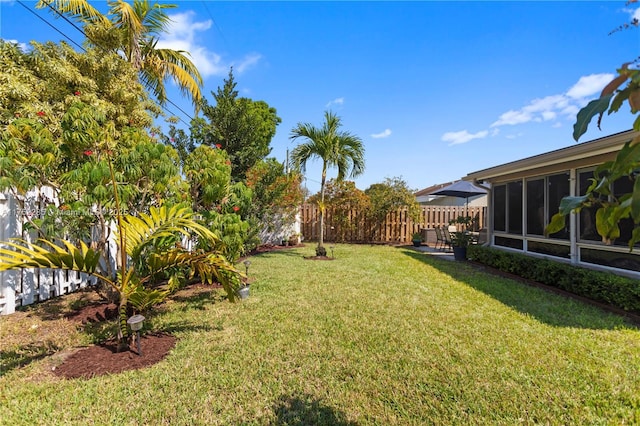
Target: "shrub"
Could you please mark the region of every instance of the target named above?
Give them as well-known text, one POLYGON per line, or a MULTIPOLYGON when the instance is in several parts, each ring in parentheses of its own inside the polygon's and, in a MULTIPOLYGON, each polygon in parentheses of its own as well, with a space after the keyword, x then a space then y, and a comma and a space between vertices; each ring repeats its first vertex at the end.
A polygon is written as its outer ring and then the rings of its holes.
POLYGON ((599 302, 603 302, 626 310, 640 313, 640 281, 634 279, 545 259, 536 258, 519 253, 514 253, 494 248, 477 245, 473 245, 468 247, 468 257, 476 262, 531 280, 567 291, 599 302))

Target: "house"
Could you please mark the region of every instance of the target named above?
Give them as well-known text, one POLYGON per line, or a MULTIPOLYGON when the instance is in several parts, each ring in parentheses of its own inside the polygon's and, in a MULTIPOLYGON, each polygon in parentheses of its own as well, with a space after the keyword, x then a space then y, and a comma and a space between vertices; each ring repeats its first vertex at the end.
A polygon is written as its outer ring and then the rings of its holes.
POLYGON ((433 193, 438 191, 445 187, 446 187, 458 181, 456 181, 433 185, 418 191, 414 193, 417 202, 422 206, 428 205, 441 206, 463 206, 467 205, 470 207, 487 207, 487 195, 485 194, 469 197, 468 200, 464 198, 449 196, 434 195, 433 193))
MULTIPOLYGON (((590 182, 595 168, 606 161, 613 160, 624 144, 638 133, 627 131, 486 169, 470 173, 463 179, 488 184, 491 188, 488 201, 488 244, 501 249, 522 252, 532 256, 546 257, 596 269, 605 270, 640 278, 640 246, 631 253, 627 244, 634 226, 630 218, 620 222, 621 236, 610 245, 604 244, 595 229, 595 209, 584 209, 578 214, 573 213, 567 217, 565 229, 546 237, 543 230, 557 211, 562 197, 583 195, 590 182)), ((614 182, 612 190, 614 195, 631 192, 634 181, 625 178, 614 182)))

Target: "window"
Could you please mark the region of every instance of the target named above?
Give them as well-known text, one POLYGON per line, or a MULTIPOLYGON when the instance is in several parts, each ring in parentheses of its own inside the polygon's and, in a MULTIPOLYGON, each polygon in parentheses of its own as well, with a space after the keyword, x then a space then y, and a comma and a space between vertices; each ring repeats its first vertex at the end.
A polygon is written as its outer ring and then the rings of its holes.
MULTIPOLYGON (((560 203, 563 197, 570 195, 570 186, 569 173, 563 173, 546 177, 548 185, 547 221, 550 221, 551 217, 559 211, 560 203)), ((568 240, 570 227, 569 220, 569 216, 565 216, 565 228, 553 234, 549 235, 550 238, 563 239, 568 240)))
MULTIPOLYGON (((594 241, 601 241, 601 238, 597 232, 596 225, 596 215, 597 207, 592 207, 581 209, 579 216, 579 234, 578 236, 579 240, 594 241)), ((578 195, 585 195, 590 184, 594 174, 593 171, 580 171, 578 174, 578 195)))
MULTIPOLYGON (((579 220, 579 239, 582 241, 602 241, 602 237, 598 233, 596 227, 596 213, 599 207, 598 205, 588 208, 584 208, 580 211, 579 220)), ((614 245, 619 246, 627 246, 632 234, 634 227, 632 218, 625 218, 619 221, 620 236, 614 240, 614 245)), ((628 177, 624 177, 615 181, 612 186, 612 193, 614 197, 618 198, 625 194, 633 191, 634 180, 628 177)), ((586 171, 580 171, 578 174, 578 193, 583 196, 592 182, 594 175, 593 171, 590 170, 586 171)))
POLYGON ((527 192, 527 224, 526 233, 530 235, 538 235, 542 236, 544 233, 545 222, 544 207, 544 198, 545 180, 543 179, 528 180, 526 184, 527 192))
POLYGON ((516 182, 511 182, 507 184, 508 210, 507 222, 508 228, 507 232, 513 234, 522 234, 523 228, 522 230, 523 209, 522 202, 523 198, 522 181, 518 181, 516 182))
POLYGON ((494 187, 493 194, 493 203, 494 221, 493 225, 495 231, 501 231, 506 232, 506 185, 500 185, 494 187))
POLYGON ((494 221, 494 230, 516 234, 522 234, 522 181, 509 182, 505 185, 499 185, 495 186, 493 191, 494 221))

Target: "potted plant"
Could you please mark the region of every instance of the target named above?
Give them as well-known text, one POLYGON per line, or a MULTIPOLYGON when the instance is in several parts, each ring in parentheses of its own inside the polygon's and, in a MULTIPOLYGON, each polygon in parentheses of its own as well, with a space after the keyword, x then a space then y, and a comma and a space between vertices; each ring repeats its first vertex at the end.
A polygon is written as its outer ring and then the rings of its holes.
POLYGON ((412 241, 414 247, 420 247, 423 240, 422 235, 420 232, 417 232, 413 234, 412 241))
POLYGON ((467 247, 468 247, 472 240, 471 235, 466 232, 458 231, 451 234, 451 244, 453 249, 454 255, 454 260, 466 260, 467 247))

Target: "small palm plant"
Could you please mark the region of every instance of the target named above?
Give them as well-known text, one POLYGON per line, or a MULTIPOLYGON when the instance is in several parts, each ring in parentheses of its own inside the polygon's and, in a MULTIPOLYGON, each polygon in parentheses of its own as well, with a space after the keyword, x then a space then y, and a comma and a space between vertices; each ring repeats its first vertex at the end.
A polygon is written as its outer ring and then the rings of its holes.
POLYGON ((119 216, 117 239, 121 254, 119 274, 114 278, 101 274, 108 259, 103 258, 102 253, 91 248, 81 241, 76 245, 66 240, 52 241, 42 238, 33 243, 20 239, 3 243, 7 248, 0 247, 0 271, 23 268, 50 268, 83 272, 97 277, 112 288, 119 296, 119 325, 118 336, 123 347, 128 333, 126 321, 128 304, 140 312, 162 301, 180 286, 184 279, 197 276, 205 283, 220 282, 231 301, 235 300, 236 292, 240 285, 240 274, 225 257, 215 252, 189 251, 181 246, 179 237, 183 236, 200 238, 214 243, 219 238, 210 230, 196 221, 190 209, 179 206, 151 208, 149 214, 119 216), (169 278, 167 283, 159 286, 153 282, 159 274, 169 278))

